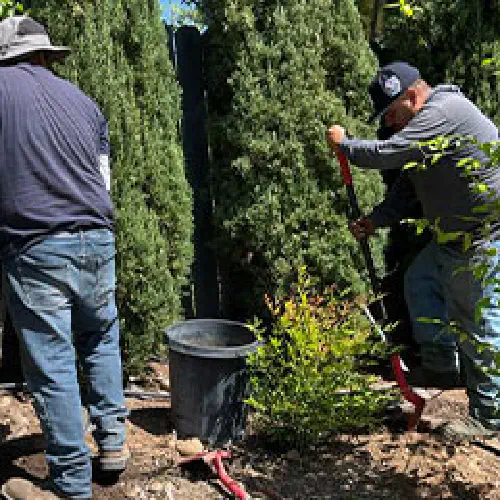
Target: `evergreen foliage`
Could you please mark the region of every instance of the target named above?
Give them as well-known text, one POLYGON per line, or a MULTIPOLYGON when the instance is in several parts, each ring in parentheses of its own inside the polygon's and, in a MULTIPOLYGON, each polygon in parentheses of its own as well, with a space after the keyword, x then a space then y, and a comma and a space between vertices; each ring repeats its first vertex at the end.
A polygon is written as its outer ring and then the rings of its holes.
POLYGON ((396 9, 385 9, 384 30, 381 46, 381 57, 384 61, 396 59, 405 60, 418 66, 425 78, 430 84, 454 83, 490 117, 500 125, 500 80, 492 67, 483 64, 484 60, 498 55, 500 51, 500 3, 494 2, 456 0, 416 0, 411 3, 414 8, 411 16, 403 15, 396 9))
POLYGON ((192 206, 190 190, 185 177, 182 151, 178 130, 180 116, 180 93, 169 56, 167 38, 158 0, 112 0, 87 1, 31 0, 31 16, 47 25, 53 42, 70 46, 74 50, 64 65, 57 65, 56 72, 74 82, 88 95, 96 100, 109 122, 111 144, 112 192, 116 213, 118 305, 121 317, 123 351, 126 373, 139 372, 145 362, 162 345, 164 329, 181 315, 181 288, 185 283, 192 258, 192 206))
POLYGON ((374 10, 374 0, 355 0, 355 4, 358 9, 365 34, 368 40, 370 35, 372 19, 374 10))
MULTIPOLYGON (((366 134, 370 131, 364 124, 369 114, 370 106, 366 88, 376 69, 376 61, 367 44, 354 0, 283 0, 279 1, 247 0, 202 0, 196 2, 204 15, 208 27, 207 76, 213 177, 212 181, 218 237, 217 246, 225 272, 225 297, 232 301, 225 314, 247 320, 263 305, 264 293, 274 294, 285 291, 299 266, 305 263, 312 276, 324 283, 351 286, 358 291, 363 289, 363 280, 359 273, 363 266, 357 244, 348 231, 346 216, 347 201, 336 162, 329 155, 324 137, 327 125, 343 122, 353 134, 366 134)), ((380 199, 383 191, 377 172, 355 172, 355 180, 362 209, 366 210, 380 199)), ((376 262, 381 263, 380 243, 375 241, 376 262)))

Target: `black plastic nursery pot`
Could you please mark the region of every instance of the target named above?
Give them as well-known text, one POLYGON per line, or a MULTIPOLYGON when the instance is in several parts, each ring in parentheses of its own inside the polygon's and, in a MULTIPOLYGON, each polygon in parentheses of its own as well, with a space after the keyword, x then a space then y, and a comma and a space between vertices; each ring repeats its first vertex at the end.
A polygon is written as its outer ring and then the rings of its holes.
POLYGON ((174 426, 179 438, 196 437, 212 445, 218 445, 240 440, 244 435, 248 410, 244 401, 248 395, 248 375, 246 367, 246 360, 249 354, 257 348, 257 341, 251 330, 241 323, 218 319, 194 319, 175 324, 166 330, 166 338, 169 348, 169 358, 172 414, 174 426))

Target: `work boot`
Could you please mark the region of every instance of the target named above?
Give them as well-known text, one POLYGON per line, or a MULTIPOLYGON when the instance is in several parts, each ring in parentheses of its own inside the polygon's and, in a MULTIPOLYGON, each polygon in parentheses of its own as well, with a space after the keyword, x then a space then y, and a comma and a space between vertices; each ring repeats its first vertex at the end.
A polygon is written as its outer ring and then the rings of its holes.
POLYGON ((97 458, 98 462, 99 468, 102 472, 117 473, 123 472, 126 468, 128 460, 130 457, 130 453, 128 447, 124 446, 121 450, 100 450, 97 458))
POLYGON ((70 497, 57 495, 50 487, 40 487, 25 479, 19 478, 10 478, 2 487, 2 493, 5 499, 10 500, 57 500, 70 497))
POLYGON ((407 374, 406 379, 407 383, 411 386, 420 387, 428 387, 444 389, 450 389, 464 387, 463 383, 461 382, 459 372, 457 371, 437 371, 422 367, 421 365, 414 368, 407 374))
POLYGON ((470 441, 478 439, 485 439, 499 436, 499 431, 488 427, 478 420, 470 416, 466 416, 449 422, 443 425, 440 429, 440 434, 447 439, 451 441, 458 442, 470 441))

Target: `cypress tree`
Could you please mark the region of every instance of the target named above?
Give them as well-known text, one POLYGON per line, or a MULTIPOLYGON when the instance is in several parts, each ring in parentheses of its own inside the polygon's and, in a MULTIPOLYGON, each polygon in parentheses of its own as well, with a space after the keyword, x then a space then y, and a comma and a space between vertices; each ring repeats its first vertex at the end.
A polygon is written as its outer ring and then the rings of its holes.
MULTIPOLYGON (((352 0, 293 0, 271 1, 249 0, 203 0, 198 3, 208 24, 207 47, 207 81, 209 96, 210 133, 213 158, 213 188, 218 236, 217 246, 223 265, 226 296, 232 300, 225 313, 237 318, 248 318, 258 310, 265 293, 282 293, 295 278, 298 267, 303 263, 319 284, 334 284, 359 291, 363 289, 362 263, 357 244, 348 231, 346 216, 347 201, 336 162, 330 157, 325 141, 326 125, 343 122, 352 133, 369 133, 365 123, 370 108, 366 90, 370 77, 375 73, 376 61, 367 44, 357 10, 352 0)), ((354 172, 362 209, 366 210, 380 198, 383 190, 377 172, 354 172)), ((377 263, 381 261, 380 243, 374 242, 377 263)))
POLYGON ((76 84, 99 104, 109 122, 111 144, 112 180, 112 195, 116 210, 118 307, 120 311, 124 360, 127 373, 137 373, 163 342, 163 329, 181 316, 181 288, 185 283, 192 257, 191 235, 192 231, 191 194, 184 173, 183 155, 178 130, 180 115, 180 93, 168 52, 168 43, 158 0, 104 0, 85 2, 61 2, 57 0, 33 0, 30 5, 32 16, 47 25, 53 42, 70 46, 74 50, 64 65, 58 65, 56 71, 76 84))

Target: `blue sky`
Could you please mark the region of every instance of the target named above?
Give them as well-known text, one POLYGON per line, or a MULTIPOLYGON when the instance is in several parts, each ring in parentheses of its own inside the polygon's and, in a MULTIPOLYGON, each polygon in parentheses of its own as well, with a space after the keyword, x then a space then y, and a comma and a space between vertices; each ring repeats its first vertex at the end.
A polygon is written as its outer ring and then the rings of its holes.
POLYGON ((164 12, 164 19, 168 24, 177 25, 180 23, 187 24, 193 24, 201 30, 205 29, 200 25, 200 22, 194 21, 188 17, 181 20, 178 18, 172 20, 170 14, 170 10, 172 6, 179 6, 181 5, 186 8, 194 9, 194 5, 187 5, 184 3, 188 0, 160 0, 160 3, 163 8, 164 12))
POLYGON ((168 20, 169 15, 168 14, 168 10, 169 6, 175 4, 179 5, 181 4, 181 0, 161 0, 160 2, 163 7, 164 7, 165 11, 165 16, 168 20))

